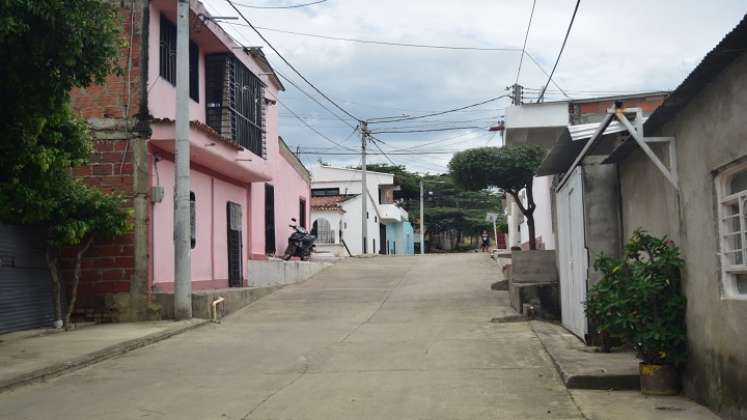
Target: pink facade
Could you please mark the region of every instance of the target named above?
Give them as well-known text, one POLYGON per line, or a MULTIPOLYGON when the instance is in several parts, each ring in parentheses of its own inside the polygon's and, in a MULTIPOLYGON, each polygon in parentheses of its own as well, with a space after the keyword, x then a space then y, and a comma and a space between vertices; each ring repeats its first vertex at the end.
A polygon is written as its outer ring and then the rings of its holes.
MULTIPOLYGON (((304 210, 307 221, 310 192, 308 173, 280 141, 278 134, 278 109, 276 100, 282 87, 264 58, 244 51, 214 23, 201 21, 196 15, 208 13, 197 3, 192 22, 199 22, 191 28, 191 40, 199 49, 199 100, 190 99, 191 190, 195 198, 195 243, 191 253, 193 290, 229 287, 229 246, 227 209, 228 203, 234 203, 241 208, 241 244, 243 285, 247 285, 247 266, 254 259, 265 258, 265 183, 274 186, 275 229, 276 247, 278 254, 285 249, 290 230, 287 226, 291 217, 299 218, 301 199, 307 204, 304 210), (264 156, 260 156, 221 136, 206 125, 205 86, 205 58, 207 54, 232 54, 251 72, 263 82, 264 156)), ((175 86, 159 75, 160 16, 175 22, 175 1, 155 0, 150 5, 149 31, 148 108, 153 118, 149 145, 150 179, 152 187, 161 186, 164 192, 163 201, 151 203, 149 232, 150 238, 149 284, 153 290, 173 291, 174 272, 173 249, 173 223, 175 86)))

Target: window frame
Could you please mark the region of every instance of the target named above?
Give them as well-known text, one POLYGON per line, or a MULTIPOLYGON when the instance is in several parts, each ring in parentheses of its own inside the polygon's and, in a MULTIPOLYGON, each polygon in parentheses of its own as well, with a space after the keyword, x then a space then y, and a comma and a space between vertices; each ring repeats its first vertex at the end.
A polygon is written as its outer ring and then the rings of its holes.
POLYGON ((730 192, 730 184, 734 177, 743 172, 747 172, 747 159, 740 162, 732 164, 725 170, 717 175, 715 179, 717 214, 717 229, 721 270, 722 299, 747 300, 747 293, 743 293, 738 290, 737 275, 747 275, 747 189, 736 192, 730 192), (734 250, 728 243, 727 237, 736 234, 740 236, 740 248, 742 255, 741 264, 731 264, 729 260, 729 254, 735 254, 734 250), (726 226, 727 221, 735 215, 739 221, 738 228, 736 232, 726 226), (734 205, 736 200, 738 214, 726 216, 725 207, 734 205))
MULTIPOLYGON (((165 15, 161 14, 160 19, 159 42, 159 76, 170 83, 172 86, 176 86, 176 57, 177 29, 175 24, 168 19, 165 15)), ((189 44, 189 97, 199 104, 199 47, 190 39, 189 44)))

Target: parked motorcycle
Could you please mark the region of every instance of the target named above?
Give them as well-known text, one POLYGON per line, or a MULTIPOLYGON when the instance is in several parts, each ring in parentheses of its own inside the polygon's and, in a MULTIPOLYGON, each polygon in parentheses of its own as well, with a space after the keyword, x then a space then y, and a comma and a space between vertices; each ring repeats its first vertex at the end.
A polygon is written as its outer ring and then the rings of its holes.
POLYGON ((315 236, 310 234, 304 227, 297 225, 295 217, 290 220, 294 222, 288 226, 294 229, 294 231, 288 239, 288 244, 283 257, 284 260, 289 260, 295 256, 300 257, 301 260, 309 260, 314 248, 315 236))

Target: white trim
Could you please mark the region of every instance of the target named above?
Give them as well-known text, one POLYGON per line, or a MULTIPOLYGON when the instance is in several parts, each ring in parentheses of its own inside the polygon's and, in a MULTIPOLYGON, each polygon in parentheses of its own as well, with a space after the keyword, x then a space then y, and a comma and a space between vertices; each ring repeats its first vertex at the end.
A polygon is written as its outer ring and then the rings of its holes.
POLYGON ((736 282, 736 276, 740 274, 747 274, 747 190, 740 191, 735 193, 728 191, 729 184, 734 176, 739 173, 747 170, 747 162, 743 162, 734 165, 713 178, 717 194, 717 217, 719 245, 719 255, 721 262, 722 299, 741 300, 747 300, 747 293, 739 293, 736 282), (726 238, 740 234, 740 249, 733 249, 728 243, 726 238), (736 265, 730 263, 729 254, 742 253, 741 264, 736 265), (724 211, 725 206, 732 206, 737 203, 737 214, 727 216, 724 211), (726 229, 725 222, 731 222, 736 215, 738 226, 734 229, 726 229))

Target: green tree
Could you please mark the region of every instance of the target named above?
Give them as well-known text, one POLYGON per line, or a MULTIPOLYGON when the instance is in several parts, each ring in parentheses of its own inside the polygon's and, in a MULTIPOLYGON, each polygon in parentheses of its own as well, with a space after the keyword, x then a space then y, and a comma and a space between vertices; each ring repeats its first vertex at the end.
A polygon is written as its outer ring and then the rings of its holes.
POLYGON ((71 294, 65 325, 69 326, 77 295, 81 258, 96 236, 120 235, 130 230, 129 215, 123 197, 104 193, 83 184, 72 177, 71 168, 87 163, 93 145, 86 124, 74 116, 69 105, 69 91, 77 87, 82 88, 94 83, 102 83, 107 75, 116 70, 119 34, 115 10, 101 0, 60 1, 56 0, 0 0, 0 61, 3 69, 0 73, 0 84, 3 88, 2 118, 0 127, 0 223, 47 225, 47 259, 56 293, 55 309, 58 320, 62 319, 60 300, 60 276, 58 260, 61 249, 67 246, 77 246, 71 294))
POLYGON ((54 291, 56 319, 62 319, 66 329, 70 327, 71 316, 75 307, 81 272, 81 259, 96 237, 111 237, 124 234, 131 230, 131 209, 125 208, 125 198, 116 194, 106 194, 97 189, 89 187, 78 180, 67 176, 63 182, 64 191, 58 193, 58 200, 46 221, 47 229, 47 246, 46 259, 50 270, 54 291), (67 312, 63 319, 61 312, 61 282, 59 266, 60 251, 66 246, 76 246, 76 250, 73 263, 73 271, 70 288, 70 298, 67 312))
POLYGON ((527 221, 530 249, 536 249, 536 238, 533 214, 536 207, 534 200, 532 188, 532 181, 535 173, 545 155, 544 149, 535 145, 509 145, 501 148, 487 147, 466 150, 455 154, 449 164, 451 175, 458 184, 469 190, 480 190, 491 187, 500 188, 506 193, 511 195, 527 221), (518 195, 523 189, 526 193, 527 203, 525 207, 518 195))

